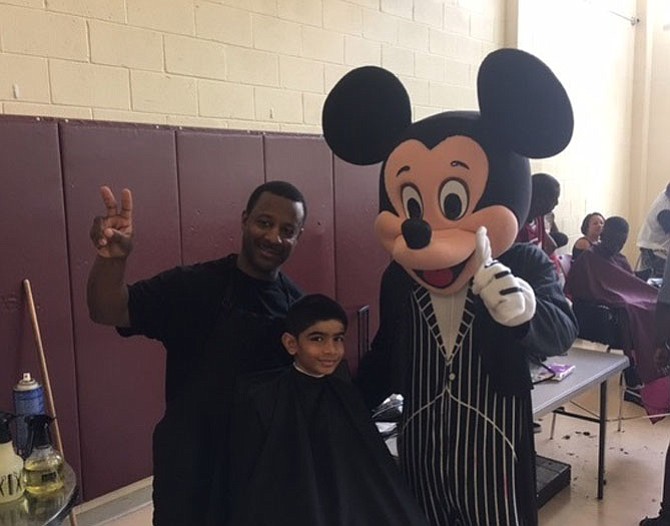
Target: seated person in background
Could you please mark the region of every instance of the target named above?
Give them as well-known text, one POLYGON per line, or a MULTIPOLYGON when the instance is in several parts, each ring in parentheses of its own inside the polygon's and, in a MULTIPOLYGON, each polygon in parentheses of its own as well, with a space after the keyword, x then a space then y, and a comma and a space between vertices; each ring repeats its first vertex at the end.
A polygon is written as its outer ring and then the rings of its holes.
POLYGON ((555 225, 552 214, 550 221, 551 234, 544 219, 557 206, 560 195, 560 183, 551 175, 544 173, 537 173, 532 175, 532 190, 530 207, 526 223, 522 226, 516 239, 517 242, 527 242, 535 244, 546 252, 550 257, 557 248, 567 243, 567 236, 559 231, 555 225))
POLYGON ((230 458, 231 526, 264 526, 274 524, 289 524, 293 526, 344 526, 367 525, 428 526, 427 520, 400 478, 400 474, 369 413, 353 384, 333 374, 343 357, 347 316, 339 304, 326 296, 314 294, 302 298, 289 309, 282 341, 288 353, 294 356, 293 365, 279 370, 249 376, 240 383, 233 415, 230 458))
POLYGON ((637 374, 644 385, 641 390, 642 401, 649 415, 667 411, 668 402, 667 393, 662 393, 657 382, 664 375, 654 363, 654 314, 658 292, 656 288, 637 278, 624 255, 620 253, 628 237, 629 227, 627 221, 620 217, 609 217, 604 224, 600 244, 592 247, 582 253, 572 265, 565 286, 565 292, 575 303, 581 301, 604 305, 626 314, 622 317, 621 338, 625 352, 635 366, 637 374))
POLYGON ((661 278, 670 245, 670 184, 669 182, 664 191, 659 194, 652 204, 638 235, 637 245, 640 250, 640 263, 639 268, 640 272, 647 270, 650 278, 661 278))
POLYGON ((597 212, 593 212, 586 215, 580 227, 583 236, 576 240, 572 249, 572 256, 574 260, 584 251, 600 242, 600 236, 604 225, 605 219, 603 215, 597 212))

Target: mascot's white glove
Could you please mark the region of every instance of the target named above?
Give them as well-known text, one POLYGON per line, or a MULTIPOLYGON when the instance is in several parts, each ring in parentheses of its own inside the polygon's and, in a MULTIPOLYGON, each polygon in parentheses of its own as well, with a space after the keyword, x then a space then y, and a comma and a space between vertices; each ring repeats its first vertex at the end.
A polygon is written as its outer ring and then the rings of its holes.
POLYGON ((504 326, 513 327, 520 325, 528 321, 534 316, 536 308, 536 301, 534 291, 526 281, 513 275, 510 269, 496 260, 492 260, 490 244, 486 228, 482 226, 476 231, 476 251, 475 256, 479 262, 478 269, 475 273, 472 287, 473 293, 480 296, 493 319, 504 326))

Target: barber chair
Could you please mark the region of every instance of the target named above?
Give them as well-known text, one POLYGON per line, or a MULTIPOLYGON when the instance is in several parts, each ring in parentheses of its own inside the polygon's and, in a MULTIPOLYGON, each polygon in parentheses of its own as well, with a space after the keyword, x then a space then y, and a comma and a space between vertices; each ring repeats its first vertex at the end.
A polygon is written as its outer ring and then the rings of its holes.
MULTIPOLYGON (((605 305, 577 300, 572 306, 579 325, 579 331, 578 335, 580 338, 608 345, 608 351, 612 349, 624 349, 622 331, 624 311, 619 309, 611 308, 605 305)), ((630 365, 623 373, 624 378, 628 387, 632 388, 640 385, 641 383, 634 365, 630 365)))

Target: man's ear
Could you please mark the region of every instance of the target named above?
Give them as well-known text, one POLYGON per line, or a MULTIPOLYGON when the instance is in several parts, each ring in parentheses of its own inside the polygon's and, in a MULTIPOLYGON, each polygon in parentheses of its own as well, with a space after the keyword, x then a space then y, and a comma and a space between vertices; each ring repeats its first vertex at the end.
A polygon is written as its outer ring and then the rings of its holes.
POLYGON ((285 331, 281 337, 282 343, 289 354, 293 356, 297 353, 298 345, 297 338, 293 335, 285 331))

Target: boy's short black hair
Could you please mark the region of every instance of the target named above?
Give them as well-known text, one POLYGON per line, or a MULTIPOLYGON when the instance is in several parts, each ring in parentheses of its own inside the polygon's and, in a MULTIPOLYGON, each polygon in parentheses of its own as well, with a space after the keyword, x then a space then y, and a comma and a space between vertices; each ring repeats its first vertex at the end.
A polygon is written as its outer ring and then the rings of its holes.
POLYGON ((615 254, 621 251, 627 240, 629 232, 629 224, 623 217, 613 216, 606 219, 604 225, 601 235, 601 242, 600 244, 603 250, 610 254, 615 254))
POLYGON ((290 307, 286 317, 285 326, 287 332, 297 338, 300 334, 316 323, 321 321, 336 320, 341 322, 346 332, 348 322, 347 315, 342 307, 336 301, 325 295, 321 294, 310 294, 303 297, 297 301, 290 307))
POLYGON ((603 230, 606 232, 615 232, 620 234, 624 234, 628 235, 629 231, 629 223, 623 217, 615 216, 611 216, 605 220, 603 230))
POLYGON ((262 193, 267 192, 290 200, 294 202, 302 204, 304 214, 303 223, 306 221, 307 215, 307 208, 303 194, 292 184, 284 181, 269 181, 255 188, 249 197, 247 203, 245 210, 247 213, 251 213, 262 193))

